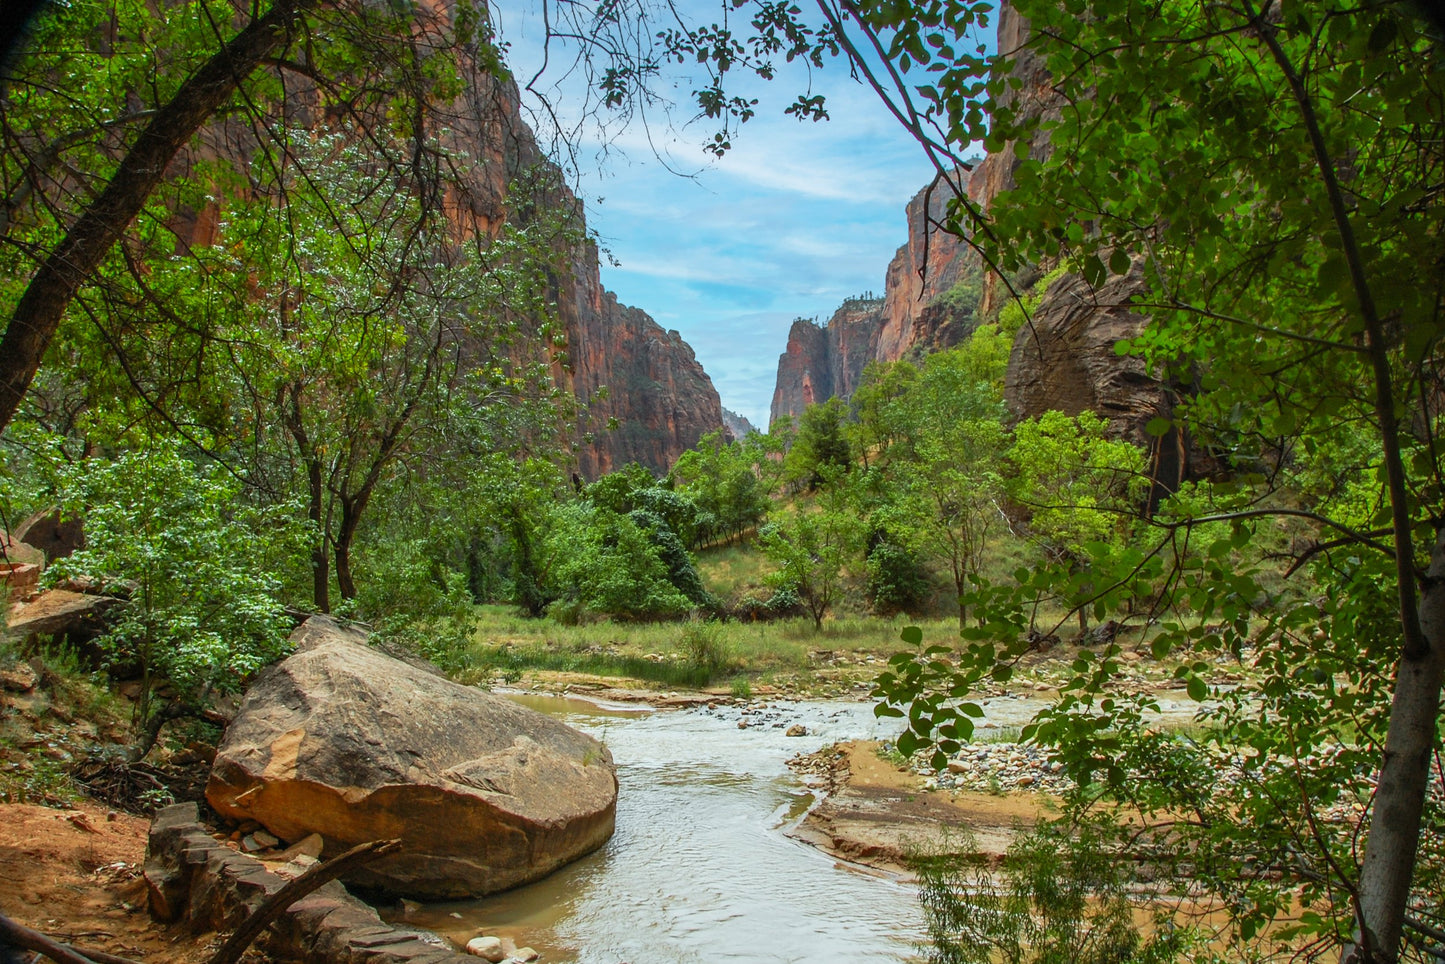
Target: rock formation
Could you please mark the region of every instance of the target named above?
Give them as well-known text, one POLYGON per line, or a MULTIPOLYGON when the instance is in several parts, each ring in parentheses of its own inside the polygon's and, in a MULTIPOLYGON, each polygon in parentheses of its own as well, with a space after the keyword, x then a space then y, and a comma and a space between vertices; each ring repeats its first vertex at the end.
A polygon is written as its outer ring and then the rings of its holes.
POLYGON ((821 327, 802 318, 794 322, 779 367, 770 418, 799 415, 809 405, 835 396, 848 399, 858 387, 864 367, 873 360, 887 362, 952 346, 972 331, 975 313, 943 298, 957 283, 979 272, 979 258, 956 237, 940 230, 952 190, 973 191, 970 173, 962 170, 955 174, 952 188, 942 178, 917 193, 907 206, 908 241, 898 249, 888 267, 883 298, 850 299, 821 327))
MULTIPOLYGON (((1179 393, 1134 359, 1116 356, 1114 343, 1138 334, 1149 320, 1130 310, 1131 299, 1145 284, 1137 267, 1094 290, 1077 275, 1067 273, 1051 284, 1013 346, 1006 379, 1005 399, 1013 416, 1024 419, 1054 408, 1073 415, 1087 408, 1109 419, 1111 434, 1136 442, 1152 453, 1155 495, 1218 468, 1176 430, 1159 440, 1143 431, 1149 420, 1172 414, 1179 393)), ((995 314, 1009 294, 996 275, 984 271, 977 253, 954 237, 936 229, 946 213, 948 186, 938 182, 913 198, 908 207, 909 238, 888 267, 884 302, 867 318, 842 308, 824 329, 805 321, 795 322, 780 362, 772 415, 799 414, 808 404, 853 395, 862 366, 843 362, 866 354, 885 362, 945 348, 962 341, 979 319, 995 314), (942 298, 954 285, 977 276, 979 290, 967 299, 942 298)), ((999 49, 1013 59, 1011 76, 1022 83, 1005 87, 1001 97, 1046 120, 1060 108, 1041 58, 1023 46, 1029 37, 1029 23, 1005 1, 999 8, 999 49)), ((1015 188, 1014 173, 1020 161, 1011 143, 959 177, 958 188, 986 210, 998 196, 1015 188)), ((1029 146, 1028 156, 1045 159, 1052 149, 1044 135, 1029 146)))
POLYGON ((327 856, 368 840, 402 838, 403 850, 360 869, 351 882, 400 895, 437 899, 484 895, 534 880, 601 846, 613 833, 617 787, 615 768, 605 746, 556 720, 369 648, 362 633, 342 629, 326 617, 313 617, 294 633, 295 654, 266 671, 250 688, 217 753, 207 790, 208 803, 226 818, 256 821, 283 841, 294 842, 316 832, 324 837, 327 856))
MULTIPOLYGON (((558 272, 551 293, 561 334, 560 363, 552 368, 557 384, 575 397, 582 408, 570 440, 580 473, 589 479, 634 460, 661 474, 704 433, 723 426, 719 396, 691 349, 675 331, 667 332, 642 311, 620 305, 600 282, 597 248, 586 237, 582 207, 521 117, 519 92, 513 80, 494 77, 456 45, 446 44, 456 58, 464 89, 449 103, 431 105, 427 120, 439 142, 454 156, 467 158, 447 183, 443 203, 452 230, 460 237, 497 234, 505 222, 531 222, 539 210, 563 211, 574 217, 569 231, 577 240, 562 242, 561 259, 571 269, 558 272)), ((176 158, 177 176, 203 161, 224 159, 244 168, 256 151, 253 132, 233 123, 214 123, 202 131, 199 145, 176 158)), ((223 197, 201 210, 177 209, 172 227, 181 242, 199 246, 214 242, 225 202, 223 197)), ((438 30, 445 37, 451 2, 417 6, 418 31, 438 30)), ((315 92, 293 72, 281 72, 289 102, 304 114, 315 92)))
POLYGON ((725 428, 735 440, 741 440, 751 433, 759 431, 747 418, 723 407, 722 411, 725 428))
POLYGON ((568 354, 572 391, 584 408, 581 434, 576 451, 581 474, 590 480, 635 461, 660 475, 667 471, 680 453, 694 446, 704 433, 723 427, 724 419, 719 396, 693 351, 676 330, 665 331, 644 311, 619 304, 614 294, 600 286, 595 249, 586 248, 590 262, 579 263, 574 312, 564 307, 563 313, 568 322, 568 354))

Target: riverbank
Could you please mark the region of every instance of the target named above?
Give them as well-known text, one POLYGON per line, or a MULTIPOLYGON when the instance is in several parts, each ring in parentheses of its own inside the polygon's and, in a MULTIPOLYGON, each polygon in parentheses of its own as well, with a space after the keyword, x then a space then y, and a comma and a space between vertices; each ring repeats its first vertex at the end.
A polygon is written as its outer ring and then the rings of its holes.
POLYGON ((1049 794, 1035 792, 997 793, 941 789, 897 761, 888 759, 885 744, 878 741, 846 741, 794 759, 789 766, 811 780, 820 780, 821 799, 788 834, 843 860, 895 874, 907 874, 910 854, 958 845, 966 832, 969 847, 993 860, 1000 859, 1016 836, 1053 811, 1055 802, 1049 794))

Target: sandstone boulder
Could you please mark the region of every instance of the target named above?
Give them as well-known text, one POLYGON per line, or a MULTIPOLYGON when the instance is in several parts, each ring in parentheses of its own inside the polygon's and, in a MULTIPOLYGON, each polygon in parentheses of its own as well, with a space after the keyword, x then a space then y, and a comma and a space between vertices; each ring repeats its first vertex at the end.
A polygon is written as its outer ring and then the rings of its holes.
POLYGON ((64 517, 58 509, 53 508, 36 513, 23 522, 15 534, 16 539, 41 551, 47 563, 65 557, 85 547, 84 529, 82 520, 78 517, 64 517))
POLYGON ((114 610, 125 605, 123 600, 112 597, 73 592, 60 589, 51 589, 11 606, 7 615, 6 634, 25 642, 48 637, 84 648, 84 644, 106 630, 114 610))
POLYGON ((291 636, 297 652, 259 677, 248 692, 217 753, 207 791, 208 802, 223 816, 256 821, 287 843, 321 833, 327 857, 368 839, 401 838, 402 851, 367 866, 348 881, 394 894, 429 899, 478 896, 532 881, 601 846, 613 833, 617 783, 611 756, 601 743, 549 717, 387 656, 366 645, 364 634, 313 616, 291 636))

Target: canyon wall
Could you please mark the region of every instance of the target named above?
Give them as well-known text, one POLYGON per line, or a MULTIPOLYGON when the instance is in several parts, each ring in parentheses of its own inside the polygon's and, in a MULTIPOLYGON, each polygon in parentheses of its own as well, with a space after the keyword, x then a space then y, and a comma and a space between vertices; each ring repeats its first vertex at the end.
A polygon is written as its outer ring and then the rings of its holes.
MULTIPOLYGON (((1176 426, 1163 439, 1149 435, 1144 428, 1155 417, 1171 417, 1179 397, 1178 387, 1160 380, 1137 358, 1116 356, 1113 345, 1140 333, 1149 319, 1131 310, 1131 300, 1145 285, 1138 258, 1124 275, 1111 275, 1099 289, 1088 285, 1078 274, 1066 273, 1050 284, 1015 340, 1006 375, 1005 400, 1013 417, 1023 419, 1056 409, 1072 415, 1088 409, 1108 418, 1112 436, 1128 439, 1151 452, 1156 498, 1185 480, 1214 472, 1219 467, 1176 426)), ((1011 295, 996 274, 984 270, 979 255, 958 238, 939 230, 946 208, 948 185, 940 179, 913 198, 907 208, 908 238, 888 266, 884 300, 866 316, 843 308, 823 328, 806 321, 795 321, 779 366, 771 416, 798 415, 806 406, 836 396, 848 399, 858 386, 859 357, 888 362, 946 348, 963 340, 981 320, 994 316, 1011 295), (956 297, 959 283, 974 287, 967 298, 956 297)), ((1048 121, 1061 107, 1041 58, 1026 48, 1030 25, 1004 0, 999 9, 999 50, 1012 58, 1011 74, 1021 86, 1005 85, 1003 98, 1048 121)), ((1016 187, 1014 173, 1020 161, 1012 142, 957 177, 957 188, 986 211, 996 198, 1016 187)), ((1028 155, 1044 160, 1052 151, 1045 134, 1028 146, 1028 155)), ((1040 265, 1032 275, 1037 278, 1048 265, 1040 265)))
MULTIPOLYGON (((557 385, 575 397, 581 410, 562 441, 571 449, 577 471, 588 480, 635 460, 660 475, 704 433, 724 426, 719 395, 688 345, 676 331, 666 331, 641 310, 622 305, 600 283, 597 247, 587 240, 582 204, 565 185, 561 171, 547 158, 522 117, 516 84, 494 76, 465 49, 449 42, 450 3, 440 0, 418 6, 416 31, 455 58, 461 89, 449 102, 428 104, 426 128, 453 161, 451 172, 439 186, 448 223, 457 240, 497 235, 505 223, 540 224, 547 214, 564 213, 571 221, 554 243, 561 269, 553 273, 551 294, 561 338, 539 345, 540 319, 518 318, 527 347, 520 352, 556 352, 552 373, 557 385)), ((241 170, 250 165, 266 135, 244 121, 227 120, 207 125, 195 146, 175 159, 173 177, 184 177, 201 164, 221 159, 241 170)), ((313 84, 283 71, 290 122, 312 130, 343 130, 356 137, 364 135, 368 119, 321 109, 313 84)), ((176 212, 176 234, 183 244, 206 245, 214 242, 225 201, 213 199, 198 211, 180 206, 176 212)))
POLYGON ((940 230, 951 191, 976 191, 969 171, 959 169, 946 182, 942 177, 918 192, 906 206, 907 242, 897 250, 887 269, 882 299, 850 299, 822 326, 802 318, 794 322, 779 365, 770 418, 799 415, 809 405, 835 397, 850 398, 860 382, 863 370, 872 361, 890 362, 959 344, 974 328, 974 312, 945 297, 956 285, 979 272, 980 262, 976 253, 957 237, 940 230))

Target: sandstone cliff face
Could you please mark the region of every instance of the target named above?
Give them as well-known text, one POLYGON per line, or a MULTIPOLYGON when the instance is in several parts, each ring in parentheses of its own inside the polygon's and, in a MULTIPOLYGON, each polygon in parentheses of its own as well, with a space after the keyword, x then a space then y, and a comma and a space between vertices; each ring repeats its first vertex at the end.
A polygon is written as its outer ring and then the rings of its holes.
POLYGON ((780 356, 777 380, 770 412, 770 422, 785 416, 798 417, 807 406, 836 397, 850 397, 866 364, 875 357, 883 316, 883 300, 858 300, 847 301, 823 327, 805 318, 794 320, 784 354, 780 356))
POLYGON ((722 408, 722 412, 725 430, 736 440, 740 440, 759 430, 745 417, 726 408, 722 408))
POLYGON ((590 480, 635 461, 662 475, 683 451, 694 446, 702 435, 725 425, 721 404, 715 388, 690 347, 675 330, 666 331, 644 312, 618 303, 615 295, 601 287, 595 250, 588 246, 589 261, 578 262, 574 302, 575 316, 568 318, 567 333, 572 390, 584 407, 581 426, 589 432, 580 436, 576 451, 580 473, 590 480))
MULTIPOLYGON (((642 311, 621 305, 600 283, 597 248, 585 241, 568 245, 560 259, 573 268, 554 280, 555 311, 566 343, 557 347, 566 361, 552 368, 557 383, 575 396, 583 410, 569 437, 579 472, 589 479, 635 460, 660 474, 704 433, 723 426, 720 398, 692 351, 676 332, 665 331, 642 311)), ((438 140, 455 157, 466 157, 470 162, 445 183, 442 201, 452 229, 460 238, 496 234, 507 221, 531 222, 539 208, 571 213, 576 237, 586 236, 582 208, 521 117, 519 92, 513 81, 497 79, 451 45, 464 83, 460 94, 448 104, 435 105, 427 121, 438 140), (528 183, 521 196, 509 196, 510 184, 528 183)), ((197 147, 175 161, 177 175, 203 160, 226 159, 244 168, 256 152, 256 132, 228 120, 205 128, 197 147)), ((199 211, 178 210, 175 231, 184 244, 210 244, 214 239, 223 201, 199 211)), ((337 120, 319 116, 313 89, 290 72, 282 75, 299 124, 318 124, 337 120)), ((433 0, 418 7, 417 30, 444 33, 451 6, 447 0, 433 0)))
POLYGON ((962 169, 946 181, 941 178, 918 192, 907 205, 908 240, 895 254, 887 269, 882 300, 849 300, 821 327, 803 320, 794 323, 786 350, 781 357, 770 418, 799 415, 807 406, 833 397, 850 398, 859 384, 864 367, 871 361, 890 362, 956 345, 974 329, 976 311, 939 300, 958 283, 981 269, 978 255, 957 237, 939 230, 954 190, 976 194, 978 182, 962 169))
MULTIPOLYGON (((666 331, 642 310, 622 305, 600 282, 598 252, 591 242, 581 242, 565 253, 573 271, 557 281, 556 308, 565 334, 564 363, 553 372, 582 408, 572 440, 578 473, 589 480, 636 461, 660 475, 704 434, 724 425, 720 399, 710 379, 677 331, 666 331)), ((496 133, 468 148, 488 182, 468 202, 468 212, 489 219, 516 217, 517 210, 540 204, 576 213, 578 234, 586 234, 579 200, 560 183, 561 176, 536 145, 535 138, 520 116, 516 86, 481 74, 477 102, 496 133), (506 197, 506 181, 533 170, 546 170, 548 184, 539 195, 514 199, 506 197)))
MULTIPOLYGON (((1049 287, 1012 349, 1006 380, 1005 399, 1015 418, 1027 418, 1055 408, 1071 415, 1089 408, 1110 420, 1111 434, 1133 441, 1152 452, 1157 492, 1216 468, 1177 431, 1159 440, 1143 431, 1150 419, 1172 414, 1179 393, 1147 371, 1139 360, 1114 355, 1115 342, 1138 335, 1149 319, 1130 310, 1129 301, 1145 284, 1136 265, 1127 275, 1112 277, 1096 291, 1075 274, 1065 274, 1049 287)), ((805 322, 795 323, 779 368, 772 415, 793 414, 835 395, 848 399, 857 386, 856 378, 836 377, 836 357, 853 357, 866 350, 879 361, 889 361, 950 347, 969 335, 977 320, 995 314, 1009 294, 996 275, 982 271, 979 257, 965 243, 936 229, 944 217, 949 188, 938 184, 914 197, 908 207, 909 237, 888 268, 883 306, 870 321, 878 326, 874 334, 863 318, 834 316, 825 330, 805 322), (974 272, 981 274, 978 308, 967 313, 939 297, 974 272)), ((1042 59, 1024 48, 1030 25, 1004 0, 999 9, 999 49, 1013 58, 1012 75, 1023 84, 1005 89, 1006 102, 1047 120, 1061 109, 1042 59)), ((1012 143, 960 176, 957 187, 986 210, 1002 194, 1015 188, 1014 173, 1020 161, 1012 143)), ((1045 159, 1052 150, 1045 136, 1029 145, 1028 155, 1045 159)))

